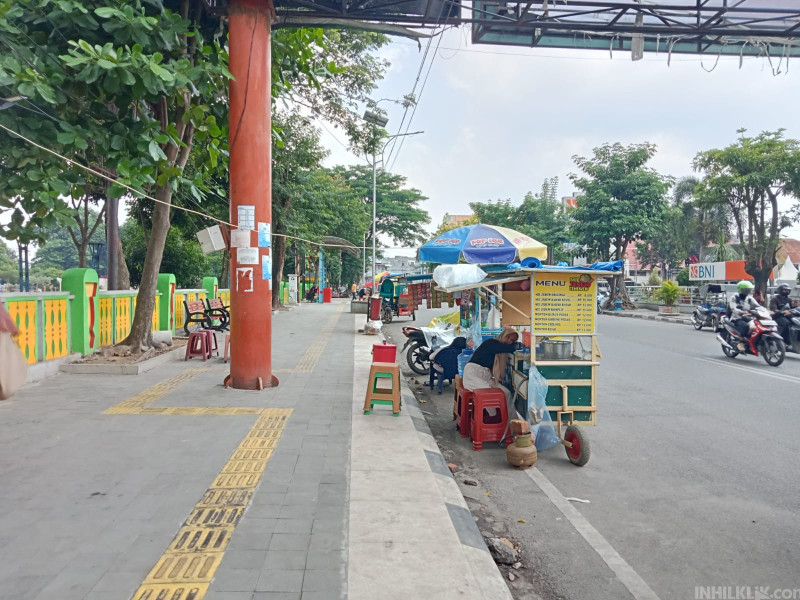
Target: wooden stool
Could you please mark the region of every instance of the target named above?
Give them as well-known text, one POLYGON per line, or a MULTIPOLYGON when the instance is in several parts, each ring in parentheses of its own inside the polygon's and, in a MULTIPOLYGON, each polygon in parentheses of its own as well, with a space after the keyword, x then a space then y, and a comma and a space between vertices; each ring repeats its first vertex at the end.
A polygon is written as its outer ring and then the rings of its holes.
POLYGON ((391 405, 393 409, 393 416, 399 416, 401 404, 400 377, 399 365, 392 363, 374 362, 371 365, 364 405, 364 414, 370 414, 372 407, 376 404, 391 405), (382 388, 377 385, 381 379, 388 379, 391 383, 391 388, 382 388))
POLYGON ((458 411, 458 401, 459 389, 463 388, 462 377, 456 374, 454 382, 454 389, 453 412, 453 420, 456 420, 458 411))
POLYGON ((230 333, 226 333, 225 335, 224 350, 224 362, 227 363, 228 359, 230 343, 230 333))

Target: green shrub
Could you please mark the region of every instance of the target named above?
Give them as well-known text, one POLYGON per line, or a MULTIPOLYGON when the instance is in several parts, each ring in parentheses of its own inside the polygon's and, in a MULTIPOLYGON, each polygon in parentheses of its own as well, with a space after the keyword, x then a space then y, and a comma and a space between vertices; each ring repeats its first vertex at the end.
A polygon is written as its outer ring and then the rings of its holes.
POLYGON ((677 283, 670 281, 665 281, 661 286, 657 293, 658 299, 668 306, 672 306, 681 295, 681 290, 677 283))

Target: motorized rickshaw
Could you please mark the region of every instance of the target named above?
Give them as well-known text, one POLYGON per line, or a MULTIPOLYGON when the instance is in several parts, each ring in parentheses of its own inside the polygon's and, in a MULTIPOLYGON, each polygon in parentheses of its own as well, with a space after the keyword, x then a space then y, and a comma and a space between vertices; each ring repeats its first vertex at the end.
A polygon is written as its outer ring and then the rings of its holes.
POLYGON ((382 299, 381 320, 384 324, 388 324, 392 322, 393 316, 409 316, 415 321, 415 311, 412 305, 410 296, 407 292, 408 286, 404 276, 394 277, 389 276, 383 279, 380 286, 380 296, 382 299))

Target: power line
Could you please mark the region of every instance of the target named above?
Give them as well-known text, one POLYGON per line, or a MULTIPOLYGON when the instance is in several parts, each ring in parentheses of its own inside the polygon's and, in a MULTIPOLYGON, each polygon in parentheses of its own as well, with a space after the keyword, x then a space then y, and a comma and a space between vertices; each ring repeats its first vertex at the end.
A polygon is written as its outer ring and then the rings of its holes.
MULTIPOLYGON (((113 183, 120 185, 137 196, 180 210, 200 216, 238 230, 238 226, 203 212, 180 206, 153 197, 145 193, 119 181, 97 170, 82 164, 40 144, 32 140, 0 123, 0 128, 34 146, 63 160, 69 165, 74 165, 94 175, 113 183)), ((272 233, 273 236, 302 241, 314 245, 324 247, 354 247, 358 249, 363 249, 367 246, 358 246, 354 244, 350 246, 338 244, 326 244, 286 234, 272 233)))

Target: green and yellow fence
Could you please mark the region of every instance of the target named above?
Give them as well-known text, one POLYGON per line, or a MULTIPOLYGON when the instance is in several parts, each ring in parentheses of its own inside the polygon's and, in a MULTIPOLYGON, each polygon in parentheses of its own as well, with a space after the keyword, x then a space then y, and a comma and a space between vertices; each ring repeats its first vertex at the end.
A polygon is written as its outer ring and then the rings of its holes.
MULTIPOLYGON (((69 269, 63 275, 62 292, 16 293, 0 294, 0 300, 20 331, 15 340, 29 364, 61 358, 74 353, 87 355, 102 347, 121 343, 130 333, 138 297, 137 290, 109 291, 99 290, 99 278, 93 269, 69 269)), ((162 274, 159 278, 152 320, 152 331, 172 330, 176 334, 182 334, 184 319, 184 301, 205 300, 210 297, 220 297, 227 307, 230 303, 230 290, 218 288, 216 278, 204 278, 204 287, 196 289, 176 289, 174 275, 162 274)))

